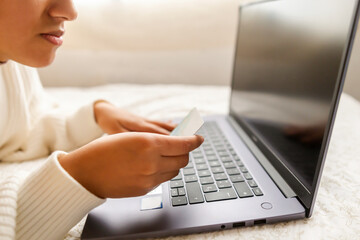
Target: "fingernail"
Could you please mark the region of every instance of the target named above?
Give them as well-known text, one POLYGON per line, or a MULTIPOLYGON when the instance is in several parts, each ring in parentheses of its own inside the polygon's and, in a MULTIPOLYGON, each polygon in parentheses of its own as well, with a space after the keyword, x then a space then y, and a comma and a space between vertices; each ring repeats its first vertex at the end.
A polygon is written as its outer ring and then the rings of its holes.
POLYGON ((200 135, 195 135, 198 136, 201 138, 202 142, 204 141, 204 137, 200 135))

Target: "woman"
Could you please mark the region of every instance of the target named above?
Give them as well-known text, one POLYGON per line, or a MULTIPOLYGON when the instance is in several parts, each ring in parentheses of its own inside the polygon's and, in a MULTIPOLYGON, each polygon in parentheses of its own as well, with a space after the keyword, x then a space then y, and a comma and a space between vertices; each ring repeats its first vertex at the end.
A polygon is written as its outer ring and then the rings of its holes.
POLYGON ((29 160, 51 155, 42 166, 23 179, 20 172, 16 174, 0 173, 0 239, 62 239, 66 233, 73 226, 93 208, 104 202, 107 197, 116 198, 137 196, 145 194, 163 182, 175 177, 180 169, 188 163, 188 153, 199 146, 203 140, 201 136, 181 137, 166 136, 173 128, 173 124, 147 120, 116 108, 106 101, 97 101, 81 108, 72 116, 64 116, 56 112, 55 106, 47 103, 36 70, 30 67, 40 67, 48 65, 53 61, 57 48, 63 43, 64 22, 73 20, 78 16, 71 0, 0 0, 0 162, 12 162, 29 160), (98 139, 104 132, 111 135, 98 139))

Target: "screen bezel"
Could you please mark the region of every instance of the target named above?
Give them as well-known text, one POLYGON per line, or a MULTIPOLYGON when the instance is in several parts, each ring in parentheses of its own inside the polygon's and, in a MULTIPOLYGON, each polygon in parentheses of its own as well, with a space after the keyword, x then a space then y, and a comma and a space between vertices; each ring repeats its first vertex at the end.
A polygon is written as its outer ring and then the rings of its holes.
POLYGON ((232 97, 234 85, 236 58, 238 46, 238 39, 241 33, 241 13, 248 8, 255 7, 261 4, 265 4, 273 2, 273 1, 258 2, 245 5, 239 7, 237 30, 235 48, 233 59, 233 67, 231 87, 229 110, 229 115, 235 119, 236 121, 246 133, 253 142, 269 160, 269 161, 289 185, 297 195, 298 198, 304 206, 306 210, 306 217, 310 217, 312 214, 316 196, 318 189, 322 172, 324 165, 331 135, 339 102, 346 76, 346 74, 355 37, 359 18, 359 0, 356 0, 355 7, 353 14, 349 33, 347 37, 346 44, 339 67, 338 76, 335 85, 335 89, 332 97, 331 106, 328 119, 325 130, 320 152, 312 184, 311 189, 307 189, 303 183, 290 171, 282 161, 273 154, 271 152, 264 142, 262 142, 245 122, 238 118, 232 110, 232 97))

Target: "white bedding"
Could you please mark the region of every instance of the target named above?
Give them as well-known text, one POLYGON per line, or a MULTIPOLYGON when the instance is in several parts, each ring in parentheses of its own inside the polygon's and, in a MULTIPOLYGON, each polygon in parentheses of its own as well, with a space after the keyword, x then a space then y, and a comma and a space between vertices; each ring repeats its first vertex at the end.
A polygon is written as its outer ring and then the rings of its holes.
MULTIPOLYGON (((360 239, 360 174, 360 103, 344 93, 342 97, 325 167, 317 199, 313 218, 276 224, 235 229, 208 233, 174 237, 167 239, 360 239)), ((72 111, 82 104, 94 98, 105 98, 117 105, 125 108, 137 114, 156 119, 169 119, 183 116, 196 105, 202 115, 215 114, 224 114, 228 112, 228 102, 230 91, 229 87, 211 86, 159 85, 141 85, 119 84, 87 88, 49 88, 45 90, 52 96, 61 100, 65 111, 72 111)), ((17 164, 2 164, 1 170, 14 171, 23 170, 28 172, 40 165, 43 159, 17 164)), ((78 239, 81 233, 84 220, 70 231, 66 239, 78 239)))

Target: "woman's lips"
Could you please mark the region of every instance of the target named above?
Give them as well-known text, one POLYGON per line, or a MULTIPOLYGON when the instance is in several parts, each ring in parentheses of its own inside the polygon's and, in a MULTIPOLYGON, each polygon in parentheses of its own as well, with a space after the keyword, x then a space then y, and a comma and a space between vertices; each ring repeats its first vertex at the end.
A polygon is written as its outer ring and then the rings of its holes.
POLYGON ((42 37, 47 40, 51 43, 57 46, 61 46, 63 42, 63 38, 62 37, 63 33, 59 34, 45 33, 47 34, 41 34, 42 37))

